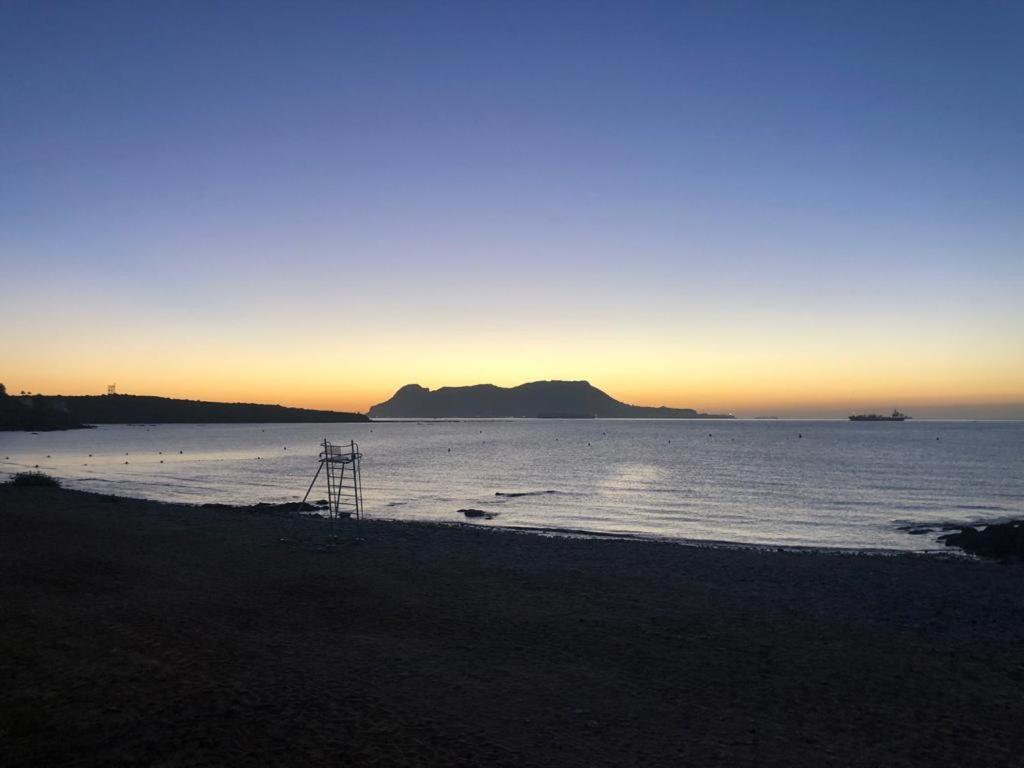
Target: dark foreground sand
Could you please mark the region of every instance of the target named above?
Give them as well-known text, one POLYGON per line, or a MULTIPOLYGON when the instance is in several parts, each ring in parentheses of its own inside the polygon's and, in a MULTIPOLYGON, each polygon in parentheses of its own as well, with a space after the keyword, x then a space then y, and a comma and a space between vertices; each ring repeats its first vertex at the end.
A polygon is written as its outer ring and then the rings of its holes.
POLYGON ((889 557, 694 548, 660 543, 558 539, 480 529, 385 523, 368 524, 365 541, 328 552, 281 542, 289 523, 274 516, 173 506, 48 489, 0 487, 0 763, 12 765, 210 764, 560 766, 636 765, 1024 765, 1024 567, 922 556, 889 557))

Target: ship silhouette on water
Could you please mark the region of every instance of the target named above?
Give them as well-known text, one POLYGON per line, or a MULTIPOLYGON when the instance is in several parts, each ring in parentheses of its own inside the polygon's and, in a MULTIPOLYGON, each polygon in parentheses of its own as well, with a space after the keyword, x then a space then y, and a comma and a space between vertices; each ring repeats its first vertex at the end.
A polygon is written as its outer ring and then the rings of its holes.
POLYGON ((849 416, 849 421, 873 421, 896 422, 901 422, 912 418, 898 410, 894 410, 891 415, 871 414, 854 414, 849 416))

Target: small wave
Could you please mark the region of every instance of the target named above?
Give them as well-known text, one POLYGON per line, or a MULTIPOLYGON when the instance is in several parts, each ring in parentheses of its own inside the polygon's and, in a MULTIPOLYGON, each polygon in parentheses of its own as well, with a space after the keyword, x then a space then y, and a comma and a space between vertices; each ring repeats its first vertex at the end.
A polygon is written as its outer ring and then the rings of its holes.
POLYGON ((527 496, 557 494, 559 491, 551 490, 543 490, 539 491, 515 492, 496 492, 494 496, 498 497, 513 498, 527 496))

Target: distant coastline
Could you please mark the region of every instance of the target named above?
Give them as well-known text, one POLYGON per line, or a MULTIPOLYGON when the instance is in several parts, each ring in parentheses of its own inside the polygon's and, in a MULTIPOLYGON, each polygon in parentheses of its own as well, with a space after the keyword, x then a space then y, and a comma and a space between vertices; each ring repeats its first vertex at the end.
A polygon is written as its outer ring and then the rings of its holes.
POLYGON ((0 402, 0 430, 43 431, 84 428, 93 425, 108 424, 233 423, 350 423, 371 421, 366 415, 357 413, 297 408, 269 404, 235 403, 178 399, 153 396, 110 394, 91 396, 64 396, 60 395, 4 396, 0 402))

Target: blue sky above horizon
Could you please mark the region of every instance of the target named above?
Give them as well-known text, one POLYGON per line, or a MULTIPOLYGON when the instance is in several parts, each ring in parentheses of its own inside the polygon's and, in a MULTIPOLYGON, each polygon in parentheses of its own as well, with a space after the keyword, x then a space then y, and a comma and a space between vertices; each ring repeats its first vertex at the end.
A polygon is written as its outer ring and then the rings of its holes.
POLYGON ((627 401, 746 412, 829 412, 862 405, 940 407, 1024 402, 1024 6, 1013 3, 8 3, 0 5, 0 249, 6 329, 0 339, 1 374, 10 388, 87 393, 116 380, 129 391, 364 409, 411 380, 430 386, 584 377, 627 401))

